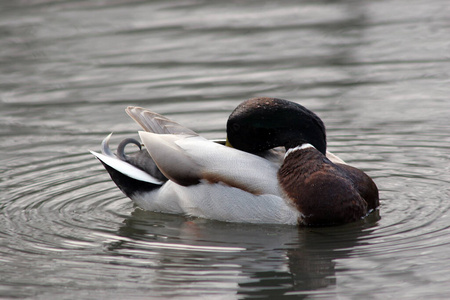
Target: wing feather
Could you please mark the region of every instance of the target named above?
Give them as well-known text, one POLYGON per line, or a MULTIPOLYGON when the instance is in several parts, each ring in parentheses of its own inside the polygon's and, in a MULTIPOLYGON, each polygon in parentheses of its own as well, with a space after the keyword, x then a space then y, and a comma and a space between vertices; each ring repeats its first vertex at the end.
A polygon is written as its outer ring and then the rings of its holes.
POLYGON ((211 183, 221 182, 229 186, 236 187, 255 194, 269 194, 278 195, 277 168, 274 164, 261 157, 209 141, 199 136, 173 135, 158 134, 140 131, 140 136, 149 153, 165 176, 177 183, 184 185, 194 184, 203 181, 207 181, 211 183))
POLYGON ((130 106, 126 108, 126 113, 142 127, 146 131, 155 133, 160 134, 173 134, 194 135, 198 135, 195 132, 183 126, 178 123, 171 120, 166 117, 159 114, 153 112, 147 109, 139 107, 130 106))

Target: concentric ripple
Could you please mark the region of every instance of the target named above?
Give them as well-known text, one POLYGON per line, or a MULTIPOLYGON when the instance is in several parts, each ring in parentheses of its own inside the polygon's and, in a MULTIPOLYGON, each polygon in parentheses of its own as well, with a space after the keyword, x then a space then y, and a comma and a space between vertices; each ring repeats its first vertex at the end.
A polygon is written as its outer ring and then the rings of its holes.
MULTIPOLYGON (((369 290, 376 292, 375 287, 384 283, 386 294, 396 293, 397 287, 386 286, 386 277, 407 276, 417 284, 433 283, 437 287, 448 278, 440 272, 438 266, 449 256, 443 250, 450 242, 448 189, 443 184, 450 182, 446 171, 438 168, 441 159, 445 159, 445 154, 435 156, 434 152, 442 153, 449 148, 442 139, 433 144, 434 136, 424 136, 423 144, 402 138, 403 147, 387 145, 384 136, 368 132, 362 137, 343 135, 348 129, 335 124, 333 135, 338 137, 329 144, 338 153, 345 148, 350 151, 340 154, 350 163, 367 169, 379 186, 381 194, 381 208, 364 221, 344 226, 325 228, 300 228, 283 226, 232 224, 142 211, 133 207, 132 203, 120 193, 96 159, 86 152, 29 159, 28 163, 10 162, 1 183, 3 194, 1 212, 2 238, 9 243, 1 248, 5 274, 10 274, 4 282, 11 295, 29 297, 58 294, 62 288, 83 293, 101 288, 100 296, 111 296, 110 290, 118 289, 117 297, 150 293, 162 297, 189 297, 239 294, 243 296, 282 295, 294 296, 311 295, 311 291, 320 290, 321 296, 334 297, 336 284, 350 295, 369 290), (360 157, 350 149, 366 149, 370 155, 360 157), (345 285, 346 281, 360 284, 358 290, 345 285), (426 261, 426 277, 422 275, 426 261), (25 281, 29 289, 21 289, 25 281), (45 288, 46 292, 34 293, 45 288)), ((404 285, 416 294, 427 295, 426 291, 408 284, 404 285)), ((99 135, 88 138, 100 141, 99 135)))

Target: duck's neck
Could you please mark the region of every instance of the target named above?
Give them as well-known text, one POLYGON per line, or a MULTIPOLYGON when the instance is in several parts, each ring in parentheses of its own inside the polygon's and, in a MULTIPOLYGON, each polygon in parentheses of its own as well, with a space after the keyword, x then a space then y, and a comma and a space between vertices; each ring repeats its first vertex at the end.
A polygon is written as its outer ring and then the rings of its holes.
POLYGON ((278 175, 281 184, 291 184, 295 185, 298 180, 295 178, 308 177, 312 173, 316 171, 322 161, 323 161, 324 155, 313 146, 309 143, 305 143, 292 148, 289 148, 286 152, 283 163, 278 173, 278 175))
POLYGON ((284 146, 287 152, 290 150, 293 151, 305 149, 309 147, 313 147, 318 151, 325 155, 326 151, 326 140, 318 136, 305 136, 304 132, 299 131, 297 132, 289 132, 285 133, 281 132, 278 137, 279 141, 279 146, 284 146))
POLYGON ((320 156, 324 156, 319 151, 309 144, 304 144, 288 149, 286 152, 284 160, 277 174, 281 190, 287 200, 298 209, 301 214, 299 220, 299 224, 309 223, 309 218, 317 214, 314 204, 314 198, 308 193, 310 185, 315 185, 315 183, 311 181, 315 172, 319 171, 321 166, 320 161, 320 156))
POLYGON ((284 157, 285 159, 291 154, 296 151, 299 151, 310 148, 315 148, 314 146, 308 143, 304 143, 304 144, 291 148, 287 149, 287 150, 284 157))

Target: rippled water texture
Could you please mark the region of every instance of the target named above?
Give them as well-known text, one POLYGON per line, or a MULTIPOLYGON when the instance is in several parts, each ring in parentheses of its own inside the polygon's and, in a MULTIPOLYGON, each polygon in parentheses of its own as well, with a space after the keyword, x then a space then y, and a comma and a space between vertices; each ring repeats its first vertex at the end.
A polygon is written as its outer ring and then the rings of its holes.
POLYGON ((98 1, 5 0, 0 3, 0 298, 60 299, 213 298, 229 299, 262 296, 356 299, 446 299, 450 293, 450 150, 450 7, 445 0, 415 1, 232 1, 98 1), (329 149, 373 177, 381 190, 381 211, 362 222, 331 228, 299 228, 284 226, 231 224, 141 211, 114 186, 105 170, 87 150, 99 150, 102 138, 114 131, 112 146, 125 137, 137 137, 138 126, 123 112, 127 105, 145 106, 181 122, 209 138, 224 138, 226 117, 238 103, 253 96, 272 96, 296 101, 315 111, 327 124, 329 149))

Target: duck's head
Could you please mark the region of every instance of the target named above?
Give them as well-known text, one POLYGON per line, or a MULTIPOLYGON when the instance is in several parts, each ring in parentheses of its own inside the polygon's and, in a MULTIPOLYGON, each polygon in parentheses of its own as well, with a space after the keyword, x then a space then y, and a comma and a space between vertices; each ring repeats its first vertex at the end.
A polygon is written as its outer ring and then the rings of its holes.
POLYGON ((228 120, 227 125, 227 143, 235 148, 248 152, 253 153, 261 152, 276 147, 282 146, 288 149, 307 143, 312 145, 324 155, 326 151, 326 138, 325 127, 321 119, 311 111, 299 104, 286 100, 274 98, 267 98, 263 97, 250 99, 242 103, 233 111, 228 120))

